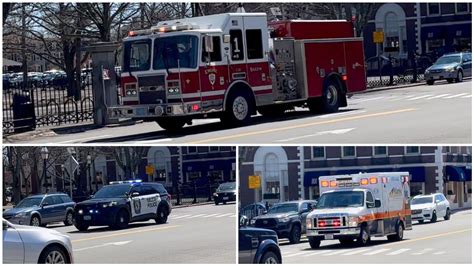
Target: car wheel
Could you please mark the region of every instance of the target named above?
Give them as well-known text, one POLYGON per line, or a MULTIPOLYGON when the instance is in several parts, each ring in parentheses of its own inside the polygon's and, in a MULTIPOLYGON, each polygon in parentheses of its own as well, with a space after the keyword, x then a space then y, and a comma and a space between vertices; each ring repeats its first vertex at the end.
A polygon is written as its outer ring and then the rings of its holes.
POLYGON ((223 201, 223 204, 226 205, 228 203, 225 201, 223 201))
POLYGON ((430 221, 431 223, 435 223, 437 220, 437 218, 436 211, 433 211, 432 217, 430 221))
POLYGON ((70 210, 69 212, 67 212, 65 221, 64 222, 65 225, 68 226, 72 225, 74 223, 74 219, 73 214, 70 210))
POLYGON ((115 223, 112 227, 115 229, 125 229, 128 225, 129 221, 129 217, 128 212, 122 209, 122 210, 119 211, 116 216, 115 223))
POLYGON ((357 237, 357 241, 359 245, 360 246, 366 246, 370 241, 370 234, 367 226, 365 225, 361 227, 360 233, 358 239, 357 237))
POLYGON ((450 210, 448 207, 446 210, 446 215, 444 216, 444 220, 450 220, 450 214, 451 216, 450 210))
POLYGON ((69 263, 65 253, 60 247, 56 246, 48 246, 41 254, 39 260, 38 259, 38 264, 64 264, 69 263))
POLYGON ((387 237, 389 241, 401 241, 403 238, 404 234, 404 230, 402 224, 399 222, 397 222, 396 228, 395 232, 397 233, 393 235, 388 235, 387 237))
POLYGON ((308 236, 308 241, 310 245, 310 246, 312 249, 316 249, 320 247, 320 245, 321 241, 315 237, 308 236))
POLYGON ((75 225, 75 226, 79 231, 84 232, 82 231, 87 231, 87 230, 89 226, 90 225, 81 224, 76 222, 75 225))
POLYGON ((155 220, 157 224, 163 224, 167 222, 168 215, 166 210, 164 206, 160 206, 157 211, 157 218, 155 220))
POLYGON ((352 239, 339 239, 339 241, 341 244, 341 245, 345 246, 349 246, 354 243, 354 240, 352 239))
POLYGON ((214 201, 216 206, 217 205, 219 204, 219 201, 217 200, 214 201))
POLYGON ((272 251, 267 251, 262 257, 262 258, 259 263, 262 264, 280 264, 281 262, 279 260, 278 256, 272 251))
POLYGON ((427 85, 433 85, 435 81, 433 80, 428 80, 426 81, 427 85))
POLYGON ((34 215, 31 219, 30 221, 30 225, 32 226, 36 226, 37 227, 41 226, 41 220, 38 215, 34 215))
POLYGON ((290 233, 289 238, 289 242, 292 244, 298 244, 300 242, 301 234, 301 226, 296 224, 297 225, 293 225, 293 226, 290 233))
POLYGON ((423 222, 424 224, 424 220, 418 220, 418 223, 422 224, 423 222))
POLYGON ((462 82, 463 80, 463 73, 460 69, 457 73, 456 80, 456 82, 462 82))

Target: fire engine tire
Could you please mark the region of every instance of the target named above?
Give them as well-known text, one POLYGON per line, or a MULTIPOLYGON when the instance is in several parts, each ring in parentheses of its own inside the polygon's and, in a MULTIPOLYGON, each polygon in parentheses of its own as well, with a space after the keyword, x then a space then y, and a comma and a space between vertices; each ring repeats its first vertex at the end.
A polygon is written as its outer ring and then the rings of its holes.
POLYGON ((264 106, 258 108, 258 112, 263 116, 270 117, 277 117, 285 113, 285 108, 281 106, 264 106))
POLYGON ((361 229, 358 239, 357 237, 357 242, 359 246, 367 246, 370 241, 370 235, 369 230, 366 224, 361 227, 361 229))
POLYGON ((251 116, 254 111, 254 103, 251 97, 248 92, 244 91, 238 92, 236 90, 230 94, 226 104, 226 110, 222 119, 224 123, 230 126, 238 126, 247 124, 250 120, 251 116))
POLYGON ((340 97, 342 97, 342 95, 340 83, 333 79, 331 79, 325 82, 325 83, 321 104, 323 114, 324 113, 333 113, 338 111, 340 102, 340 97))
POLYGON ((450 220, 451 212, 450 214, 450 209, 448 208, 447 207, 446 214, 444 217, 444 220, 450 220))
POLYGON ((300 243, 301 235, 301 226, 298 224, 294 224, 289 235, 289 242, 292 244, 296 244, 300 243))
POLYGON ((156 223, 159 224, 163 224, 167 222, 168 214, 165 207, 166 206, 160 205, 157 211, 157 216, 155 220, 156 223))
POLYGON ((171 132, 180 130, 184 126, 186 122, 182 119, 176 118, 164 118, 156 121, 160 127, 167 131, 171 131, 171 132))
POLYGON ((431 223, 435 223, 437 220, 437 216, 436 211, 433 211, 433 213, 430 221, 431 223))
POLYGON ((428 80, 426 81, 427 85, 433 85, 434 84, 434 80, 428 80))
POLYGON ((344 246, 349 246, 353 244, 354 243, 354 239, 349 239, 343 238, 345 239, 339 239, 340 244, 344 246))
POLYGON ((457 75, 455 81, 458 82, 462 82, 463 80, 463 72, 460 70, 458 70, 457 75))
POLYGON ((320 240, 315 237, 308 236, 308 240, 310 245, 312 249, 316 249, 320 247, 321 241, 322 240, 320 240))
POLYGON ((127 211, 123 209, 117 213, 117 214, 115 218, 115 222, 111 227, 118 230, 124 229, 128 226, 129 220, 129 215, 127 211))
POLYGON ((386 236, 389 241, 401 241, 403 238, 404 234, 404 230, 402 224, 399 222, 397 222, 396 228, 395 232, 397 233, 395 234, 386 236))

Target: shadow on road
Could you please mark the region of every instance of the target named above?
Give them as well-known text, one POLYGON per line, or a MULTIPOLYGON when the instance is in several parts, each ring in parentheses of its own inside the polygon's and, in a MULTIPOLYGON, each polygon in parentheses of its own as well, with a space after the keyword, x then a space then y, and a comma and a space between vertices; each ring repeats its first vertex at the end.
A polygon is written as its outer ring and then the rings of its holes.
MULTIPOLYGON (((152 132, 133 134, 126 136, 98 139, 84 142, 86 143, 109 142, 139 141, 147 141, 158 140, 164 138, 175 138, 200 134, 210 132, 216 132, 231 129, 235 127, 225 125, 224 123, 218 122, 209 123, 186 127, 181 130, 181 132, 175 133, 169 133, 164 130, 160 130, 152 132)), ((263 124, 284 121, 288 121, 311 117, 316 117, 327 114, 319 114, 315 115, 314 113, 304 110, 306 111, 290 111, 281 116, 273 117, 256 116, 251 119, 249 126, 253 126, 263 124)), ((359 109, 352 109, 348 109, 340 110, 339 113, 343 113, 360 110, 359 109)))
POLYGON ((150 222, 146 223, 137 223, 129 224, 127 228, 123 229, 111 229, 110 227, 106 226, 97 227, 90 229, 86 231, 80 231, 76 230, 68 232, 66 233, 77 234, 92 234, 96 233, 109 232, 124 231, 129 229, 140 228, 144 228, 152 226, 161 226, 166 225, 169 223, 161 224, 159 225, 154 222, 150 222))

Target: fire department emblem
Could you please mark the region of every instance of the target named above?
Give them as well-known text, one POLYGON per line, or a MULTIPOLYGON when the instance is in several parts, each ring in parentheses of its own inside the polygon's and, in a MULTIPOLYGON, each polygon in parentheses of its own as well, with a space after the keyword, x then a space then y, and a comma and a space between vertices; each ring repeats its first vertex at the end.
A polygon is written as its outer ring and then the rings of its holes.
POLYGON ((208 79, 209 77, 209 81, 211 85, 214 85, 216 80, 216 75, 214 73, 210 73, 212 74, 209 74, 208 79))

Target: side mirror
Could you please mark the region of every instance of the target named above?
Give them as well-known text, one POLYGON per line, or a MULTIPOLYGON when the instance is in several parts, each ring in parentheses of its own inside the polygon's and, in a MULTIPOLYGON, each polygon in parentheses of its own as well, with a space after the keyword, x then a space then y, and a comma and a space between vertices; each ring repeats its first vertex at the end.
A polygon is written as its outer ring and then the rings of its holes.
POLYGON ((248 218, 245 216, 241 216, 239 222, 239 227, 243 227, 248 225, 248 218))
POLYGON ((44 208, 44 207, 49 205, 49 203, 47 202, 43 202, 41 205, 42 208, 44 208))
POLYGON ((375 208, 375 202, 368 202, 367 200, 366 204, 367 208, 375 208))
POLYGON ((141 194, 138 192, 133 192, 131 195, 132 198, 135 197, 139 196, 141 194))
POLYGON ((377 208, 381 207, 381 201, 379 199, 375 199, 375 208, 377 208))

